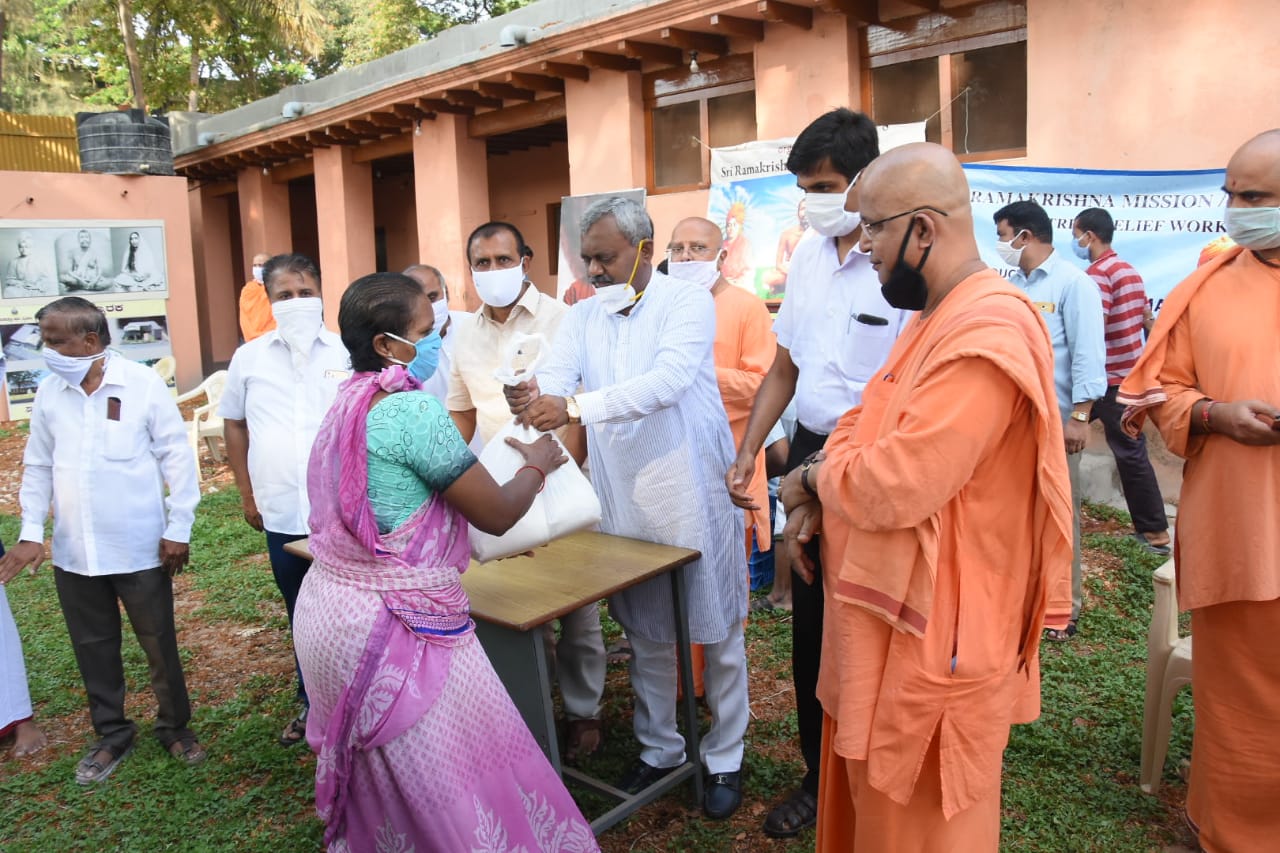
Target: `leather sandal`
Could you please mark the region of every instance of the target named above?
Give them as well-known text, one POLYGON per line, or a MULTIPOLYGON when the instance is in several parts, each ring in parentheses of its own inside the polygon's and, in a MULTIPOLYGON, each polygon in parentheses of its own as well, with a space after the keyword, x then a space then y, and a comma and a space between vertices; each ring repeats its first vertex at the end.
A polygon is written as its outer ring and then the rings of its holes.
POLYGON ((75 781, 82 786, 97 784, 108 778, 133 748, 132 743, 117 755, 110 748, 100 745, 94 745, 78 764, 75 771, 75 781))
POLYGON ((308 708, 304 708, 302 712, 288 724, 278 739, 279 744, 286 747, 293 746, 305 740, 306 733, 308 708))
POLYGON ((763 825, 763 830, 766 835, 775 838, 789 838, 797 836, 806 829, 816 824, 817 814, 817 798, 802 788, 797 788, 788 799, 777 805, 767 815, 763 825))
POLYGON ((190 766, 202 763, 206 759, 207 754, 194 735, 187 735, 169 745, 168 750, 171 756, 190 766))
POLYGON ((604 741, 601 719, 577 719, 568 721, 565 754, 565 760, 569 763, 575 763, 596 754, 602 749, 604 741))

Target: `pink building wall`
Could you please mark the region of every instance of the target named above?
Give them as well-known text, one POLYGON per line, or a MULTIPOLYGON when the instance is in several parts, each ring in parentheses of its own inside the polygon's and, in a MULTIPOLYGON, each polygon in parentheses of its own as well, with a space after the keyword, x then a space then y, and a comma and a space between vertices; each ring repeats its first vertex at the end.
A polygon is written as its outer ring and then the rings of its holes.
MULTIPOLYGON (((418 240, 414 178, 412 174, 399 174, 373 179, 374 223, 385 230, 387 270, 395 272, 400 271, 413 264, 419 263, 418 240)), ((373 168, 376 176, 378 168, 376 160, 373 168)))
MULTIPOLYGON (((20 200, 6 212, 6 219, 55 220, 163 220, 165 227, 167 274, 170 289, 167 308, 172 350, 177 364, 177 380, 180 390, 192 387, 202 379, 201 349, 197 307, 191 225, 187 180, 181 177, 125 176, 73 173, 0 172, 0 176, 10 199, 20 200)), ((9 418, 7 395, 0 409, 0 421, 9 418)))
POLYGON ((1280 52, 1252 47, 1271 38, 1280 19, 1280 7, 1272 0, 1219 0, 1213 3, 1142 0, 1064 4, 1058 0, 1028 0, 1028 163, 1036 165, 1117 169, 1191 169, 1224 167, 1231 153, 1249 137, 1280 124, 1274 104, 1280 75, 1280 52))
POLYGON ((550 259, 558 248, 549 241, 548 205, 560 202, 561 198, 570 194, 570 174, 567 143, 557 143, 547 147, 489 157, 488 163, 489 209, 490 219, 510 222, 517 227, 534 253, 529 275, 541 291, 555 296, 558 277, 550 274, 550 259))

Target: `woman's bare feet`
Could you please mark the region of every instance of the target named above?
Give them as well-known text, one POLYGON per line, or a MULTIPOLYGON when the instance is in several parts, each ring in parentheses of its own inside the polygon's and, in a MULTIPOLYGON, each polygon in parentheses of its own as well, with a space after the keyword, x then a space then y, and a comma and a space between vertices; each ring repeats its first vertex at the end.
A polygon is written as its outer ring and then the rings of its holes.
POLYGON ((47 737, 37 725, 30 719, 19 724, 15 731, 15 742, 13 751, 14 757, 27 757, 35 754, 42 750, 48 743, 47 737))

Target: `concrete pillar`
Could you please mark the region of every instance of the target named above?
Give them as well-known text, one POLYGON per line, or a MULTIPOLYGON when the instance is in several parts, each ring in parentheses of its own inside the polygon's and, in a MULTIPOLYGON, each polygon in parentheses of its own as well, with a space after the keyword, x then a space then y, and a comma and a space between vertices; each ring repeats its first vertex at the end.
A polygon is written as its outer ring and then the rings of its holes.
POLYGON ((370 164, 353 162, 353 149, 347 145, 327 148, 317 148, 314 153, 315 181, 317 210, 321 212, 318 223, 320 254, 319 262, 323 278, 326 322, 331 329, 337 330, 337 315, 341 295, 353 280, 375 271, 376 257, 375 248, 372 173, 370 164))
POLYGON ((413 149, 419 261, 440 268, 448 281, 450 306, 471 311, 477 310, 481 304, 470 278, 464 243, 472 229, 489 219, 488 165, 484 140, 467 136, 467 116, 441 113, 433 120, 421 121, 421 133, 413 137, 413 149))
POLYGON ((261 167, 246 167, 239 171, 237 178, 243 248, 242 268, 237 276, 242 283, 251 277, 252 256, 259 253, 277 254, 292 251, 292 241, 288 185, 274 183, 268 173, 264 175, 261 167))
POLYGON ((842 14, 815 11, 812 29, 808 31, 782 24, 766 24, 765 38, 754 50, 757 126, 760 140, 796 136, 816 117, 836 107, 845 106, 861 110, 860 45, 857 28, 842 14))
POLYGON ((188 193, 191 212, 192 232, 201 236, 193 242, 195 288, 200 336, 203 374, 211 372, 214 364, 228 362, 237 346, 239 337, 237 287, 238 272, 233 255, 227 194, 216 196, 206 187, 188 193))
POLYGON ((592 69, 590 82, 565 80, 570 186, 573 195, 646 187, 646 159, 645 119, 640 74, 636 72, 614 72, 592 69))

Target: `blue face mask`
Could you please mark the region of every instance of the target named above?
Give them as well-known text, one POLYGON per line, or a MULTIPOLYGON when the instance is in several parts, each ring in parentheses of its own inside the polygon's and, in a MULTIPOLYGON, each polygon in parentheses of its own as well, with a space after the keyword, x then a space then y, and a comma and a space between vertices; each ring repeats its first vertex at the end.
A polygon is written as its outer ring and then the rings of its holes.
POLYGON ((410 362, 401 361, 388 357, 392 362, 406 367, 408 373, 423 383, 431 378, 437 370, 442 340, 437 330, 433 328, 427 335, 414 343, 392 333, 384 333, 389 337, 415 348, 415 358, 410 362))
POLYGON ((1075 255, 1082 260, 1090 260, 1090 247, 1087 245, 1081 245, 1079 240, 1084 239, 1084 234, 1079 238, 1073 238, 1072 243, 1072 248, 1075 255))

